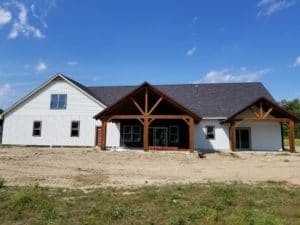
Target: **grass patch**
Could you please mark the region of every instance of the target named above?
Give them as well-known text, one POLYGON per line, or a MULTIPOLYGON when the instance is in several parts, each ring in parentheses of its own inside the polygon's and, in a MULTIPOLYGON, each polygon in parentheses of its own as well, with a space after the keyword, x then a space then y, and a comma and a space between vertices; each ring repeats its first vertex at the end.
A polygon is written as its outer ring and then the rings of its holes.
POLYGON ((183 185, 175 185, 158 187, 154 186, 134 189, 117 189, 109 188, 97 189, 87 193, 77 190, 43 188, 38 186, 26 187, 3 187, 0 192, 0 224, 94 224, 148 224, 187 225, 198 224, 215 225, 219 224, 238 225, 263 225, 300 224, 300 188, 289 188, 285 184, 267 183, 257 185, 250 185, 235 183, 230 185, 220 184, 203 185, 199 184, 183 185))
MULTIPOLYGON (((289 146, 289 141, 286 137, 284 140, 284 144, 285 146, 289 146)), ((300 147, 300 139, 295 139, 296 146, 300 147)))

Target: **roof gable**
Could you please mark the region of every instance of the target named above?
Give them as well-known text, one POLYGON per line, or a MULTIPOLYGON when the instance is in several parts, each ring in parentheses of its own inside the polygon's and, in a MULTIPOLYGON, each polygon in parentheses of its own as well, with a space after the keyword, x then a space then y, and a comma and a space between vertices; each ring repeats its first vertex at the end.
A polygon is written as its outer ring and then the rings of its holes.
POLYGON ((185 114, 186 114, 194 118, 196 122, 200 121, 202 117, 188 109, 181 104, 155 87, 146 82, 143 83, 143 84, 139 86, 134 89, 117 101, 101 112, 97 114, 94 118, 99 118, 101 119, 111 114, 123 104, 127 104, 126 103, 128 99, 133 99, 133 97, 144 89, 148 88, 148 90, 153 92, 157 95, 161 97, 162 97, 162 99, 170 104, 174 107, 178 109, 185 114))
POLYGON ((79 83, 61 74, 56 74, 48 80, 38 87, 22 98, 15 103, 2 113, 1 116, 2 117, 6 114, 10 112, 23 103, 42 90, 48 86, 48 85, 57 80, 63 80, 70 84, 72 86, 79 90, 82 93, 86 95, 98 104, 105 108, 106 106, 95 97, 90 91, 90 90, 79 83))

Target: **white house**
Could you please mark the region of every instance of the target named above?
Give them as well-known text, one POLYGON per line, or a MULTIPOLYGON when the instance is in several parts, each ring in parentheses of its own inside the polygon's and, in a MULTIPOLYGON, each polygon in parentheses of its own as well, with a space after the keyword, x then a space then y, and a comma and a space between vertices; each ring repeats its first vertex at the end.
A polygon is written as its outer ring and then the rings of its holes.
POLYGON ((152 85, 145 83, 139 86, 117 86, 87 87, 61 74, 57 74, 53 77, 10 107, 2 114, 3 124, 2 145, 72 146, 92 146, 99 145, 102 149, 111 148, 121 148, 153 150, 221 150, 225 151, 234 150, 283 150, 282 126, 287 125, 289 129, 291 151, 295 150, 293 126, 299 120, 294 115, 286 111, 276 103, 270 94, 261 83, 198 84, 166 85, 152 85))

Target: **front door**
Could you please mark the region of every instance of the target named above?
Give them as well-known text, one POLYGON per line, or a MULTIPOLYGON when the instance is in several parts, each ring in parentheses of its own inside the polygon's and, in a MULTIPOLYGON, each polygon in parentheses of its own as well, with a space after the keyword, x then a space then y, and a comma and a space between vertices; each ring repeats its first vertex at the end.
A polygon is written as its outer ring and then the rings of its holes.
POLYGON ((250 150, 251 148, 251 132, 250 128, 237 128, 236 133, 236 139, 237 149, 242 150, 250 150))
POLYGON ((154 127, 152 128, 153 136, 153 145, 156 146, 167 146, 167 128, 165 127, 154 127))

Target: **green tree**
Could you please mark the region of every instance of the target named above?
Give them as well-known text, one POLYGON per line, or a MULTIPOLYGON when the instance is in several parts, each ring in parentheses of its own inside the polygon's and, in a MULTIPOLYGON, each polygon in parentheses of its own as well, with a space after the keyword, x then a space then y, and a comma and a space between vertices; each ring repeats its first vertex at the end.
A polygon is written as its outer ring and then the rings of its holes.
MULTIPOLYGON (((288 100, 283 99, 280 103, 283 108, 290 112, 294 114, 298 117, 300 118, 300 99, 288 100)), ((295 125, 295 134, 296 138, 300 138, 300 123, 299 123, 295 125)), ((285 128, 285 134, 287 137, 287 131, 285 128)))

